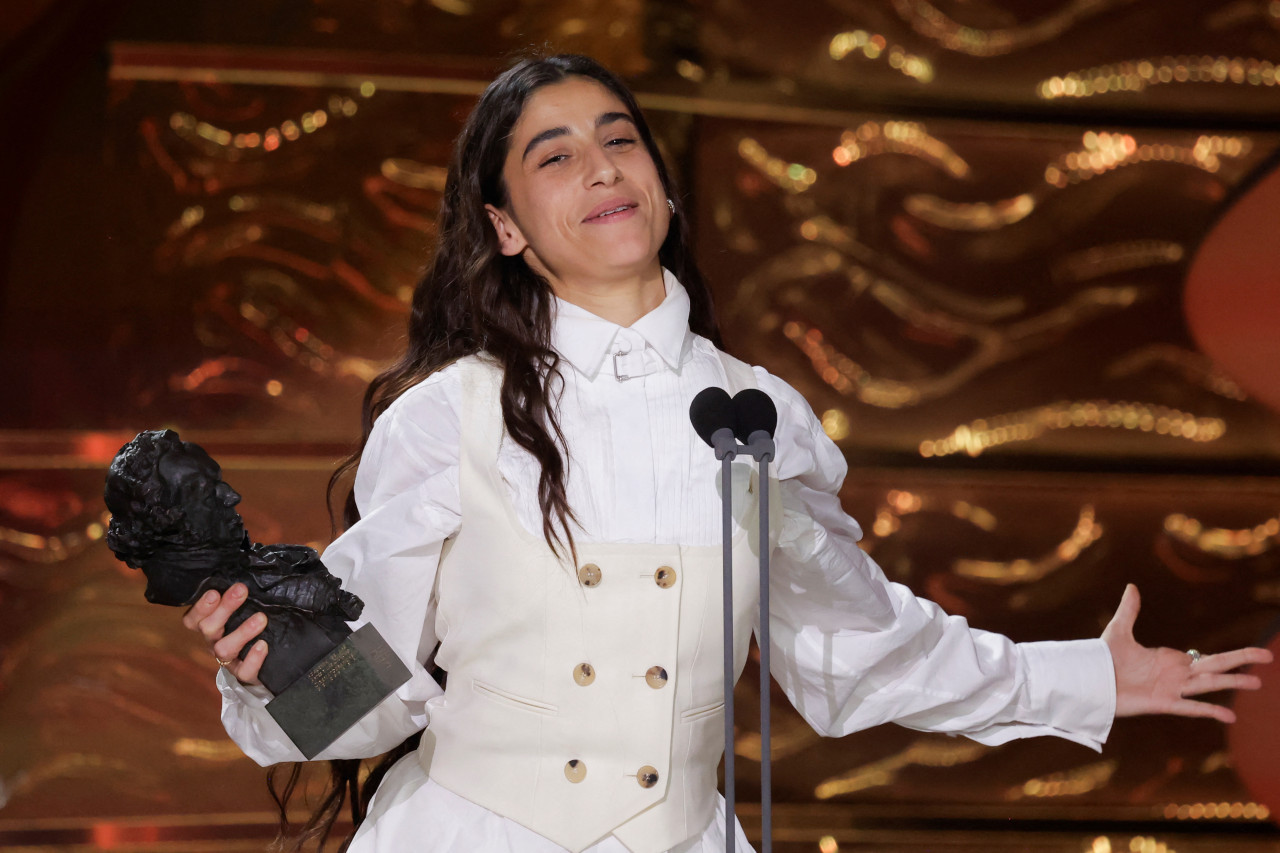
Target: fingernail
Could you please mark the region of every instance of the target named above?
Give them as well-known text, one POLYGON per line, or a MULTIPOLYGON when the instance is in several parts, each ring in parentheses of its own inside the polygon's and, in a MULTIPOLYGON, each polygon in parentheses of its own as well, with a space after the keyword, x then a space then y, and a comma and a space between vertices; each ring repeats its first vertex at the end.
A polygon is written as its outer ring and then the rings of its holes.
POLYGON ((219 596, 216 590, 210 590, 204 595, 203 600, 204 603, 211 603, 216 602, 219 596))
POLYGON ((267 644, 264 640, 260 640, 255 644, 254 649, 256 651, 265 652, 267 649, 267 644))
POLYGON ((247 587, 241 583, 236 583, 229 589, 229 594, 236 598, 244 597, 247 593, 247 587))

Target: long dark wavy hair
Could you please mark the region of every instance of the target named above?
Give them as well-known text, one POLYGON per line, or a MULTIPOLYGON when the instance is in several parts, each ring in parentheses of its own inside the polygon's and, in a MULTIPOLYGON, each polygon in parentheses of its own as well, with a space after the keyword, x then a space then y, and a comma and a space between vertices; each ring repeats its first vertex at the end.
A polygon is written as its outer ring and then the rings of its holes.
MULTIPOLYGON (((520 60, 488 85, 455 142, 437 222, 439 243, 413 295, 405 355, 371 382, 363 399, 362 436, 358 450, 336 470, 329 483, 330 499, 358 463, 375 421, 399 396, 437 370, 461 358, 482 352, 502 366, 501 407, 506 433, 541 464, 538 493, 544 539, 556 554, 573 554, 573 512, 565 496, 566 460, 552 382, 561 361, 551 345, 553 295, 549 283, 519 256, 503 256, 484 205, 506 208, 509 200, 502 173, 512 133, 529 97, 538 89, 577 76, 602 84, 626 105, 675 211, 658 259, 689 291, 691 330, 721 345, 710 293, 693 259, 684 205, 633 94, 618 77, 587 56, 559 55, 520 60)), ((322 847, 348 796, 353 824, 360 825, 375 787, 392 762, 417 747, 417 734, 383 757, 359 786, 360 761, 332 761, 330 791, 302 830, 280 849, 295 851, 317 839, 322 847)), ((273 776, 268 779, 281 812, 282 838, 291 832, 284 811, 299 782, 300 765, 296 765, 279 791, 273 776)), ((343 526, 354 524, 360 517, 351 491, 344 501, 343 526)))

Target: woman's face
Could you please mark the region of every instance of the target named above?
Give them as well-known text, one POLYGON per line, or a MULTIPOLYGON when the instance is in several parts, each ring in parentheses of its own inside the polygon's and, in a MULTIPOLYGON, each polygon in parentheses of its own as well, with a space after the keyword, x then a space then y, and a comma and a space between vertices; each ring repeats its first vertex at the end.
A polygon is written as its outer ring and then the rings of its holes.
POLYGON ((512 133, 503 172, 509 203, 502 209, 486 205, 504 255, 522 254, 533 269, 547 277, 558 293, 563 282, 597 284, 661 275, 658 254, 671 220, 665 194, 654 164, 625 105, 604 86, 588 78, 572 77, 540 88, 529 97, 512 133))

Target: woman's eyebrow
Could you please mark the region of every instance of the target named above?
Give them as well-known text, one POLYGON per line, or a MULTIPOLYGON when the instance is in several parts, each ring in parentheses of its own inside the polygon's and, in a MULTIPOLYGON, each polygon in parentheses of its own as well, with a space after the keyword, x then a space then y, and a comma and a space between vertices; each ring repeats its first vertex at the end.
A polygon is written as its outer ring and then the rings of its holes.
POLYGON ((615 112, 602 113, 596 120, 595 125, 597 129, 612 123, 619 121, 625 121, 634 124, 634 120, 632 116, 625 112, 615 112))
POLYGON ((566 135, 570 132, 567 126, 559 126, 542 131, 534 136, 527 144, 522 156, 522 162, 527 159, 531 151, 539 145, 551 139, 566 135))
MULTIPOLYGON (((544 130, 533 137, 526 146, 522 155, 522 162, 526 160, 532 150, 543 142, 569 134, 569 128, 563 125, 544 130)), ((596 129, 620 121, 624 121, 634 124, 634 119, 629 113, 613 111, 604 113, 597 117, 595 124, 596 129)))

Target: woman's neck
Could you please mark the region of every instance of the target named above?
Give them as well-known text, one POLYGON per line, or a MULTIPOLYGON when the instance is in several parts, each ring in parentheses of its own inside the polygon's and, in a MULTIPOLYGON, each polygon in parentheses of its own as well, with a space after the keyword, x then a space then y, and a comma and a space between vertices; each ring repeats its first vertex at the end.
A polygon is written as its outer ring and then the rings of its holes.
POLYGON ((660 265, 654 273, 628 280, 604 282, 585 282, 553 280, 552 287, 557 297, 618 325, 628 327, 660 305, 667 295, 660 265))

